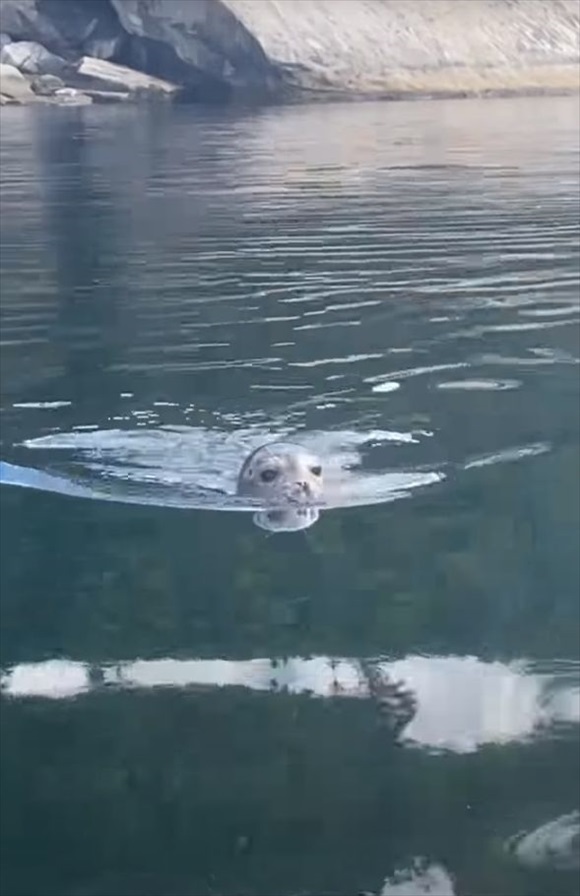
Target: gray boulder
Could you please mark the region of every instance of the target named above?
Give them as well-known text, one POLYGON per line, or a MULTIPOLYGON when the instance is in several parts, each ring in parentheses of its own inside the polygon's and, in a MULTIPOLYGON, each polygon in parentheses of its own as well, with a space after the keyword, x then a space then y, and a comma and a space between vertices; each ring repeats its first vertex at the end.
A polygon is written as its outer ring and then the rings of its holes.
POLYGON ((31 41, 17 41, 5 45, 0 52, 0 62, 13 66, 23 72, 29 74, 61 74, 67 67, 67 62, 62 58, 52 53, 38 43, 31 41))
POLYGON ((278 84, 278 69, 270 62, 259 42, 221 0, 164 0, 163 4, 152 0, 110 0, 124 29, 133 39, 126 52, 132 53, 131 63, 136 67, 179 83, 211 92, 211 87, 268 92, 278 84))
POLYGON ((134 93, 138 91, 170 96, 178 91, 178 86, 165 80, 151 76, 124 66, 116 65, 108 61, 84 56, 76 66, 77 76, 91 88, 109 90, 114 89, 134 93))
POLYGON ((35 101, 36 97, 28 81, 19 70, 9 64, 0 63, 0 95, 4 96, 7 100, 22 103, 35 101))
POLYGON ((33 40, 58 53, 65 49, 63 41, 58 28, 42 11, 42 0, 0 0, 0 31, 7 33, 15 40, 33 40))
POLYGON ((76 58, 84 53, 104 58, 109 58, 119 52, 126 37, 115 13, 107 0, 92 2, 88 0, 0 0, 0 31, 8 33, 15 40, 31 40, 39 43, 54 53, 69 58, 76 58))
POLYGON ((63 80, 57 76, 49 74, 44 74, 33 78, 31 82, 31 87, 35 94, 39 96, 50 96, 57 92, 56 91, 65 87, 65 84, 63 80))
POLYGON ((83 89, 84 94, 90 97, 94 103, 101 104, 116 104, 120 102, 126 102, 136 98, 136 95, 131 93, 118 90, 111 91, 88 89, 83 89))

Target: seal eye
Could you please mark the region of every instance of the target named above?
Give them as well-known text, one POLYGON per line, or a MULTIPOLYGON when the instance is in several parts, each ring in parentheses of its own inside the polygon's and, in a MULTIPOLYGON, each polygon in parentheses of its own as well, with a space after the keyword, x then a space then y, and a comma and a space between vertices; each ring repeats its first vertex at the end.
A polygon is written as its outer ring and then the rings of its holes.
POLYGON ((316 466, 311 467, 311 471, 314 476, 318 477, 320 476, 322 471, 320 465, 316 465, 316 466))
POLYGON ((260 473, 260 477, 263 482, 268 483, 273 482, 276 478, 278 474, 277 470, 270 468, 264 470, 260 473))

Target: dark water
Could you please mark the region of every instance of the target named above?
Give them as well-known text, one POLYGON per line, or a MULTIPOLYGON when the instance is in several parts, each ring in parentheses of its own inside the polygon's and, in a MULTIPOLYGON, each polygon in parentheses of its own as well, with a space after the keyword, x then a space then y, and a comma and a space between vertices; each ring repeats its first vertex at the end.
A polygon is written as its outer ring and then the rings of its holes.
POLYGON ((158 109, 2 110, 1 124, 1 452, 3 478, 40 488, 1 487, 0 641, 2 653, 1 896, 246 896, 342 895, 573 896, 579 887, 579 230, 579 112, 575 98, 285 109, 247 115, 158 109), (183 488, 227 493, 247 448, 276 434, 297 436, 354 468, 352 497, 304 532, 271 535, 253 526, 250 514, 187 508, 183 488), (87 491, 78 497, 65 484, 80 475, 87 491), (104 482, 115 501, 93 500, 104 482), (51 493, 44 474, 61 476, 51 493))

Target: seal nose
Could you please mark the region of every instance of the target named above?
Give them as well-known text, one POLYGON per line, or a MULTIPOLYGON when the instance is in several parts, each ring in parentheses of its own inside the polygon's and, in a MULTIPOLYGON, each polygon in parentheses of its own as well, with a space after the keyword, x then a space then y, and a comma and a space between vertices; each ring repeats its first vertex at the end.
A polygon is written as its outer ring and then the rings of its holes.
POLYGON ((298 490, 307 496, 311 496, 311 489, 310 484, 306 481, 298 481, 297 486, 298 490))

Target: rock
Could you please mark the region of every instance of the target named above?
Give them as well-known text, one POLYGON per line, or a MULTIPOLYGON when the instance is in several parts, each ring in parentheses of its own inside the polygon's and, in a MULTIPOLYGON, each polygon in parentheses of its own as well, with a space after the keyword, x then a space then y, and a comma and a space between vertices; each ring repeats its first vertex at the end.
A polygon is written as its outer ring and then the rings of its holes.
POLYGON ((60 78, 54 75, 48 74, 44 74, 33 78, 31 82, 31 88, 38 96, 48 96, 53 95, 56 91, 65 87, 64 81, 60 78))
POLYGON ((92 98, 81 91, 74 88, 66 87, 55 91, 54 98, 59 101, 59 104, 72 105, 88 105, 92 104, 92 98))
POLYGON ((523 867, 534 870, 553 869, 560 871, 577 872, 580 868, 580 812, 576 810, 556 818, 529 832, 522 832, 508 839, 505 845, 508 852, 512 853, 523 867))
MULTIPOLYGON (((580 5, 577 0, 388 0, 358 0, 350 3, 332 0, 222 0, 234 16, 259 41, 270 61, 281 68, 287 81, 306 91, 356 95, 418 95, 474 94, 496 90, 525 91, 529 89, 579 89, 578 65, 580 54, 580 5)), ((145 0, 139 6, 149 6, 145 0)))
POLYGON ((163 4, 152 0, 110 0, 124 29, 133 39, 126 52, 132 53, 132 65, 189 87, 218 93, 230 90, 269 92, 278 86, 277 68, 268 58, 260 43, 222 0, 164 0, 163 4))
MULTIPOLYGON (((64 60, 75 62, 82 57, 105 60, 185 88, 180 96, 207 102, 239 95, 275 97, 358 96, 457 95, 579 90, 578 67, 580 56, 580 5, 576 0, 355 0, 196 0, 0 0, 0 31, 17 42, 35 42, 64 60)), ((135 91, 118 73, 112 81, 97 72, 92 89, 135 91)))
POLYGON ((99 58, 108 59, 121 55, 127 36, 121 26, 117 16, 107 0, 88 2, 84 0, 61 0, 57 2, 53 0, 50 4, 44 3, 43 8, 48 10, 49 6, 52 20, 66 43, 66 47, 76 56, 87 55, 99 58))
POLYGON ((126 102, 132 98, 132 94, 118 90, 110 91, 87 89, 83 89, 83 93, 92 99, 94 103, 103 104, 126 102))
POLYGON ((7 64, 0 63, 0 94, 9 99, 19 103, 24 102, 31 102, 35 101, 36 97, 28 81, 17 68, 7 64))
POLYGON ((57 53, 66 48, 58 28, 43 11, 41 0, 0 0, 0 31, 8 33, 14 40, 33 40, 57 53))
POLYGON ((0 52, 0 62, 14 66, 22 72, 29 74, 59 74, 67 68, 67 62, 62 58, 52 53, 39 44, 32 41, 18 41, 9 43, 0 52))
POLYGON ((71 59, 86 54, 107 58, 119 53, 126 36, 115 13, 107 0, 34 0, 0 0, 0 30, 11 35, 12 39, 36 41, 55 54, 71 59))
POLYGON ((115 87, 129 92, 144 91, 152 93, 164 94, 170 96, 178 91, 178 86, 165 80, 136 71, 124 66, 116 65, 110 62, 89 57, 83 57, 76 67, 77 74, 83 78, 107 88, 115 87))

